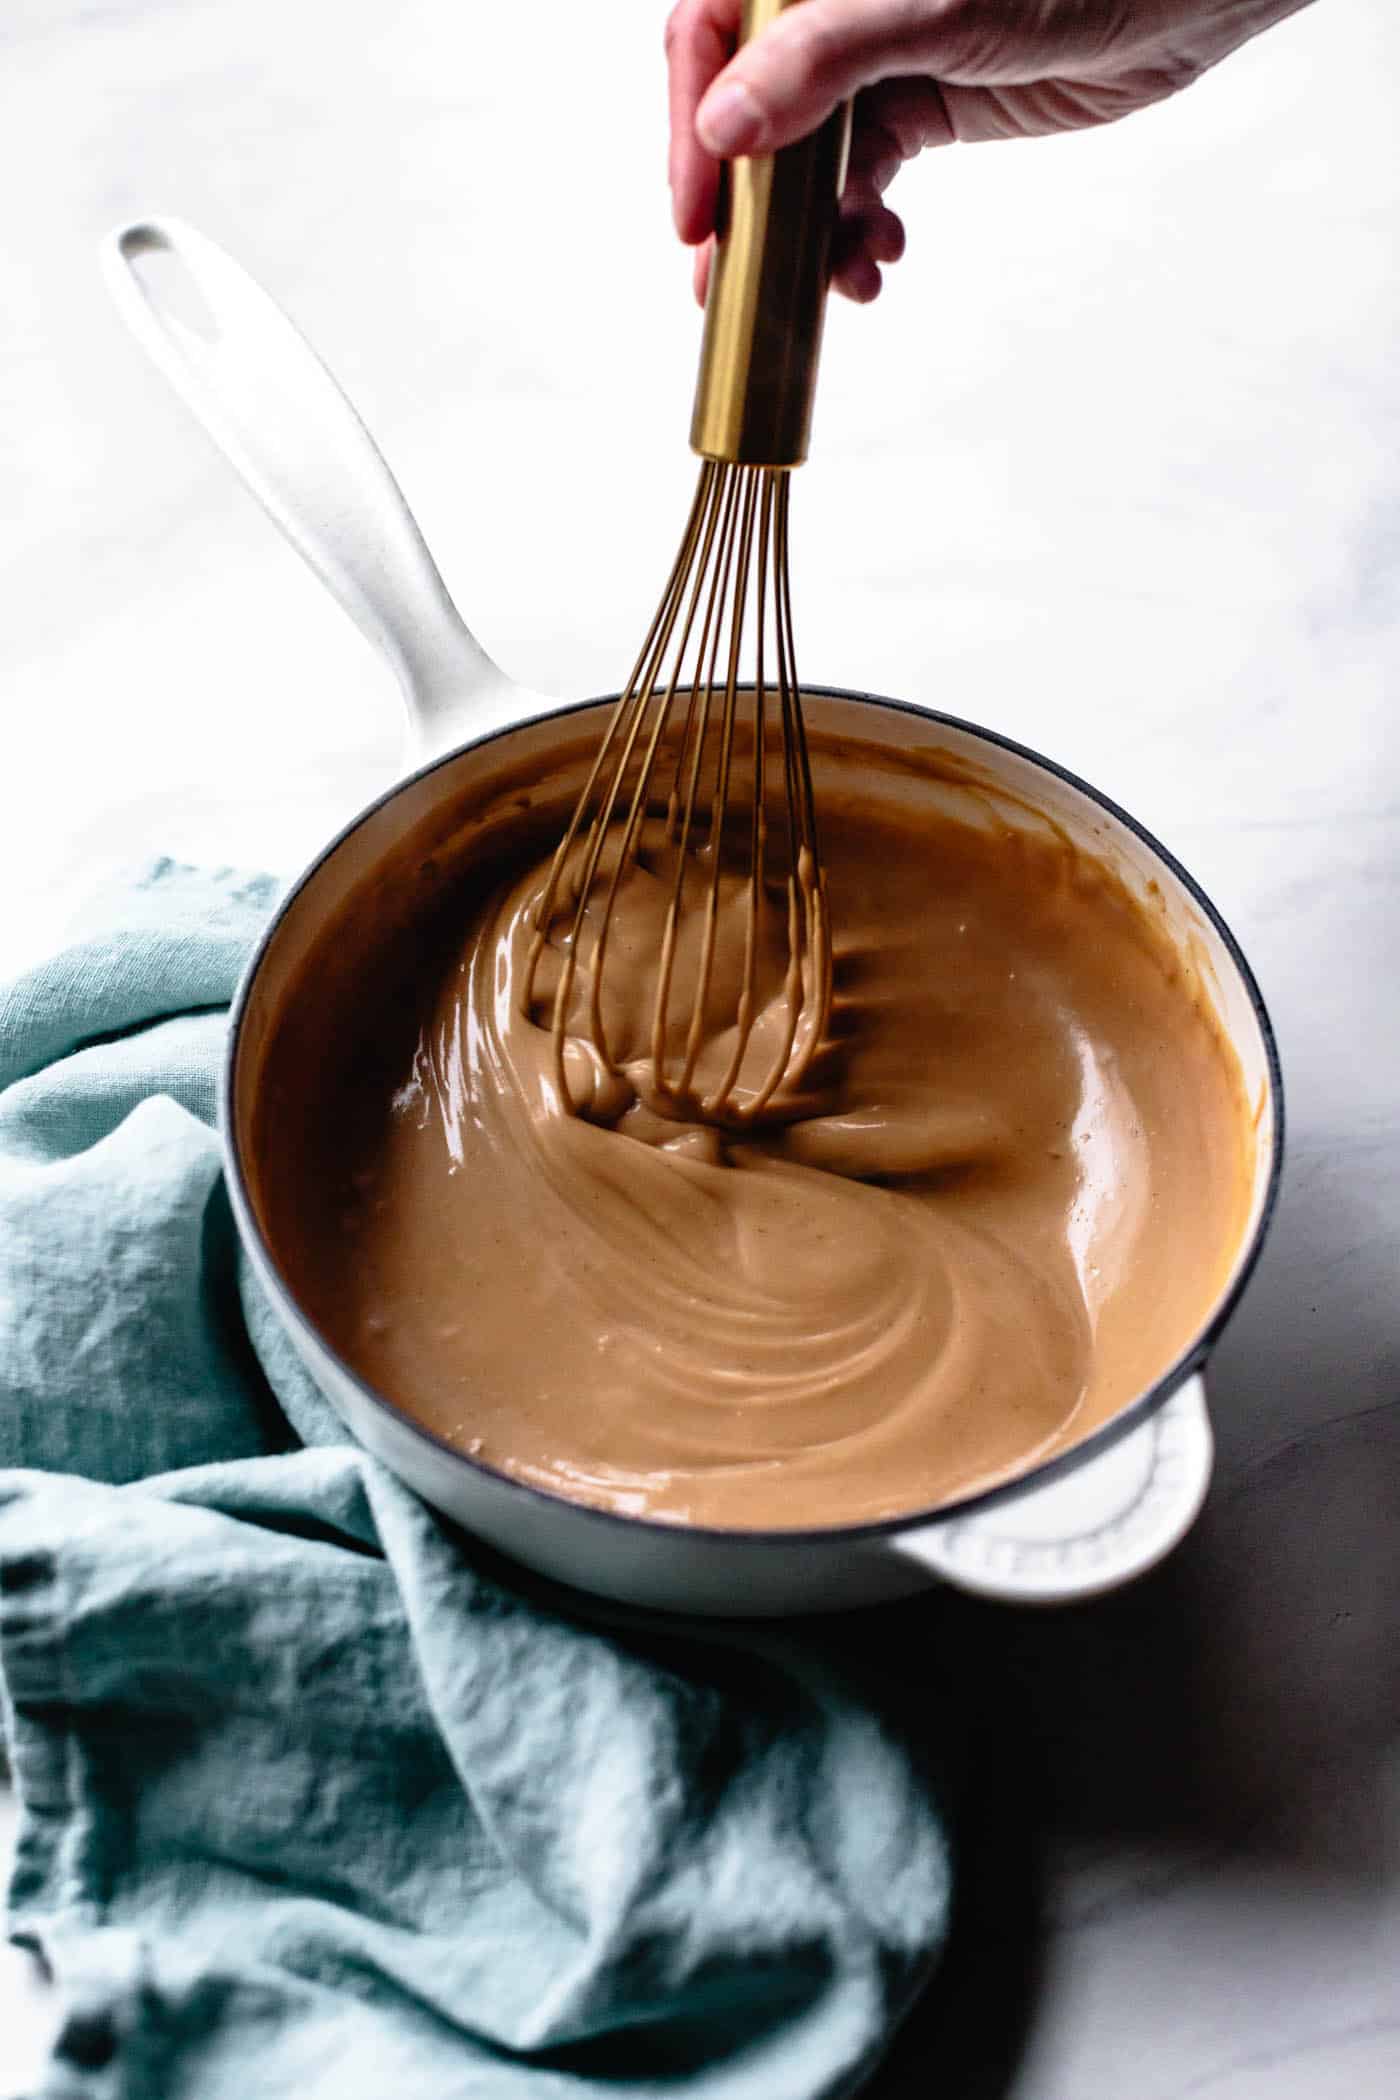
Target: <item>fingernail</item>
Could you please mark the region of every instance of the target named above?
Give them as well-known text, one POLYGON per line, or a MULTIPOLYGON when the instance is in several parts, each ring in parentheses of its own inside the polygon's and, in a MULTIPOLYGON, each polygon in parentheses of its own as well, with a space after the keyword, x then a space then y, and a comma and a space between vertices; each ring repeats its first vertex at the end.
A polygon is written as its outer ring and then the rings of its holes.
POLYGON ((718 85, 706 95, 697 112, 696 129, 702 144, 711 152, 722 157, 745 153, 756 144, 762 128, 762 113, 752 94, 743 83, 735 81, 718 85))

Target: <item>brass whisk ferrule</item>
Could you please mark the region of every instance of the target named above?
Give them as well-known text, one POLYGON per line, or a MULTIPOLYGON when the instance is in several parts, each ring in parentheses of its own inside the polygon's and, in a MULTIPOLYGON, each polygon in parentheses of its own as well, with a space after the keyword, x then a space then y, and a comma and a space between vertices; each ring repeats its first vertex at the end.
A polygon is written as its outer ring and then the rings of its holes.
MULTIPOLYGON (((847 103, 813 135, 776 153, 737 159, 723 170, 718 236, 707 292, 704 333, 690 439, 693 450, 708 459, 748 465, 791 468, 806 458, 829 275, 831 243, 850 141, 851 107, 847 103)), ((746 41, 797 0, 745 0, 741 38, 746 41)))

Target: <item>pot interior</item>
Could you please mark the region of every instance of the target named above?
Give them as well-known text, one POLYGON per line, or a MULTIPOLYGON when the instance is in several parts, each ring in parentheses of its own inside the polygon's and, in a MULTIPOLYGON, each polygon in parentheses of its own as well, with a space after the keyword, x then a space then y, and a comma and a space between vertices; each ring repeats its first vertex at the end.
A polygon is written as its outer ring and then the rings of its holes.
MULTIPOLYGON (((278 1271, 254 1132, 269 1110, 265 1094, 269 1048, 277 1031, 292 1024, 310 1030, 352 992, 369 953, 382 953, 421 915, 445 879, 491 858, 535 825, 542 843, 553 837, 587 770, 608 700, 510 728, 448 757, 393 790, 337 839, 291 893, 249 975, 236 1019, 227 1105, 232 1171, 246 1198, 272 1269, 278 1271), (318 999, 300 997, 314 966, 318 999)), ((1109 868, 1167 938, 1193 996, 1205 1003, 1237 1058, 1252 1121, 1252 1182, 1228 1277, 1200 1330, 1148 1393, 1118 1410, 1118 1417, 1169 1392, 1196 1360, 1244 1277, 1266 1222, 1277 1170, 1279 1102, 1272 1042, 1256 988, 1231 937, 1188 877, 1125 817, 1050 764, 974 728, 895 703, 817 690, 804 695, 817 793, 848 742, 874 747, 881 796, 928 808, 932 798, 957 819, 1051 835, 1109 868)), ((278 1142, 295 1142, 295 1104, 280 1118, 278 1142)))

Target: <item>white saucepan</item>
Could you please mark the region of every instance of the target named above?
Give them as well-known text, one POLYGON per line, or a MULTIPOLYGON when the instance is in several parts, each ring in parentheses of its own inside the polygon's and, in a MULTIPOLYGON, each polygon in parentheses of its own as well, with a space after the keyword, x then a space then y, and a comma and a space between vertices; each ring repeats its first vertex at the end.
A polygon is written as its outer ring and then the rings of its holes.
POLYGON ((948 751, 1106 860, 1157 910, 1209 989, 1254 1103, 1257 1138, 1252 1203, 1230 1276, 1200 1333, 1154 1384, 1076 1448, 1005 1488, 950 1507, 825 1531, 727 1532, 600 1511, 514 1480, 436 1438, 363 1382, 328 1346, 293 1298, 259 1225, 249 1184, 247 1144, 262 1052, 285 990, 349 893, 438 807, 552 752, 563 708, 507 679, 462 624, 393 477, 348 402, 286 317, 223 251, 189 227, 164 219, 118 229, 103 246, 103 265, 114 297, 134 332, 295 546, 397 673, 413 735, 406 776, 344 828, 292 886, 250 964, 234 1003, 221 1105, 228 1179, 238 1226, 257 1274, 312 1376, 365 1446, 440 1510, 517 1560, 580 1588, 647 1607, 720 1614, 785 1614, 879 1601, 941 1581, 1004 1601, 1067 1601, 1114 1589, 1160 1560, 1187 1532, 1207 1491, 1213 1451, 1203 1366, 1255 1263, 1272 1210, 1282 1154, 1282 1095, 1273 1035, 1252 973, 1220 916, 1185 871, 1123 811, 1049 761, 1000 737, 911 703, 804 687, 813 730, 834 729, 902 751, 948 751), (179 318, 168 287, 182 272, 202 311, 198 327, 179 318))

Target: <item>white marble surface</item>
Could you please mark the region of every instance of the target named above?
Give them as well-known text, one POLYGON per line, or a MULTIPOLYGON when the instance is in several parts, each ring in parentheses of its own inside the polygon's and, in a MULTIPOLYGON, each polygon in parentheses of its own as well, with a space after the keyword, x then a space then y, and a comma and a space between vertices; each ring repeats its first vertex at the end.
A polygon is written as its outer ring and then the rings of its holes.
MULTIPOLYGON (((1220 1475, 1203 1523, 1169 1567, 1120 1600, 1038 1620, 973 1608, 948 1617, 984 1699, 1005 1702, 1011 1815, 987 1851, 959 1956, 978 2023, 910 2040, 911 2092, 960 2051, 959 2100, 1389 2099, 1400 2087, 1400 1711, 1396 1659, 1400 1479, 1397 685, 1400 677, 1400 177, 1393 128, 1400 22, 1385 0, 1322 0, 1174 104, 1095 138, 945 152, 900 179, 911 249, 878 309, 833 314, 812 463, 797 490, 797 623, 805 675, 937 703, 1022 737, 1090 776, 1154 827, 1210 888, 1256 963, 1282 1039, 1292 1132, 1285 1196, 1264 1266, 1216 1361, 1220 1475)), ((288 306, 350 390, 395 465, 464 610, 510 671, 561 695, 613 686, 668 559, 692 477, 684 442, 697 329, 666 213, 659 5, 470 9, 417 0, 9 0, 0 23, 0 691, 0 948, 9 962, 42 949, 68 905, 123 859, 153 849, 291 864, 393 762, 396 705, 383 672, 145 367, 104 302, 93 245, 116 219, 169 209, 228 243, 288 306)), ((45 2012, 11 1956, 0 2001, 0 2095, 23 2092, 45 2012)))

